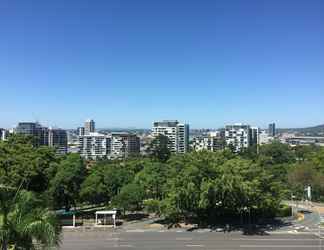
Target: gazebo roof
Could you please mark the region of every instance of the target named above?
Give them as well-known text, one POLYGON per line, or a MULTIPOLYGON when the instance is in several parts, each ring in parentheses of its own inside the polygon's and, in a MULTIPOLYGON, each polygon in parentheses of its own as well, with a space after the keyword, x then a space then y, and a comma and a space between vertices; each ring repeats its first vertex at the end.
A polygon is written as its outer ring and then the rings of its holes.
POLYGON ((117 211, 113 210, 109 210, 105 211, 96 211, 96 214, 111 215, 116 215, 117 213, 117 211))

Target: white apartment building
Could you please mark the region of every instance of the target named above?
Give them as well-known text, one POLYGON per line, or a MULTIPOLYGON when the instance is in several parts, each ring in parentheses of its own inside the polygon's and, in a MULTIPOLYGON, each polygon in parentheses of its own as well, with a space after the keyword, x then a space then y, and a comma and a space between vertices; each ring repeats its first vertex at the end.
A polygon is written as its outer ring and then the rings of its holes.
POLYGON ((9 131, 5 129, 1 128, 0 129, 0 141, 2 141, 6 140, 9 134, 9 131))
POLYGON ((226 145, 234 147, 235 152, 238 152, 244 149, 244 148, 248 148, 251 144, 252 139, 251 138, 251 129, 249 125, 246 125, 239 123, 232 125, 226 125, 225 128, 225 137, 226 145))
POLYGON ((208 150, 209 151, 215 151, 220 150, 224 148, 223 139, 218 136, 204 136, 200 137, 195 137, 191 142, 192 149, 196 151, 208 150))
POLYGON ((169 140, 168 149, 173 153, 184 153, 188 152, 189 146, 189 125, 180 123, 176 120, 163 120, 165 121, 154 122, 153 125, 152 132, 152 136, 155 137, 161 134, 167 136, 169 140))
POLYGON ((135 134, 125 133, 112 133, 108 135, 97 133, 90 133, 79 137, 79 151, 82 157, 95 160, 100 158, 115 159, 127 158, 129 156, 133 154, 139 154, 140 150, 140 142, 139 138, 135 134))
POLYGON ((95 160, 99 158, 103 158, 107 157, 110 153, 111 138, 106 135, 94 132, 95 133, 84 134, 86 135, 79 136, 79 149, 80 155, 86 159, 93 159, 95 160))

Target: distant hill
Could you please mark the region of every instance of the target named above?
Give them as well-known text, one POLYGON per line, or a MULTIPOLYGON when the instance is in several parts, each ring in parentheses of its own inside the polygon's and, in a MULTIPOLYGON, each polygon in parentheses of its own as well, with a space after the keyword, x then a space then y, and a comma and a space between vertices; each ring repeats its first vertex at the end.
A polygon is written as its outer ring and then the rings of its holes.
POLYGON ((289 132, 296 133, 307 136, 324 136, 324 123, 323 125, 313 126, 315 127, 297 128, 290 128, 278 129, 277 131, 280 133, 289 132))

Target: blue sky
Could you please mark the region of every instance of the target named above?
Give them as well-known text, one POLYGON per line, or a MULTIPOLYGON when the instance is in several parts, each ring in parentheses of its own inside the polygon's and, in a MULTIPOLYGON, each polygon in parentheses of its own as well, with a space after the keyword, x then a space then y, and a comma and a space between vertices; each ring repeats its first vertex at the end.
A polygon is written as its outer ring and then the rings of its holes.
POLYGON ((47 125, 55 125, 66 128, 78 127, 87 118, 94 118, 98 127, 150 127, 153 120, 176 119, 190 123, 191 127, 221 127, 224 123, 241 122, 262 126, 274 121, 281 127, 297 127, 324 124, 324 4, 322 0, 165 0, 161 1, 143 0, 68 0, 44 1, 2 0, 0 4, 0 127, 11 127, 19 121, 38 120, 47 125))

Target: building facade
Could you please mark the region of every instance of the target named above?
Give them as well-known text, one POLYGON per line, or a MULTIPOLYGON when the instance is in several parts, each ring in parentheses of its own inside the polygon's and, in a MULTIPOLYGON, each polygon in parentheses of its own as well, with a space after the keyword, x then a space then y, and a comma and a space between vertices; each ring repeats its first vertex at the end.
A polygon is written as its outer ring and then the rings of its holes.
POLYGON ((270 125, 269 123, 268 133, 270 137, 275 137, 276 135, 276 127, 275 123, 271 123, 270 125))
POLYGON ((252 136, 251 135, 251 129, 249 125, 246 125, 238 123, 237 124, 231 125, 226 125, 225 128, 225 140, 226 144, 228 147, 232 147, 235 152, 239 152, 245 148, 247 148, 252 144, 251 141, 252 136))
POLYGON ((126 158, 132 155, 139 154, 140 152, 140 140, 138 136, 134 134, 126 133, 112 133, 108 135, 97 133, 95 132, 79 136, 79 149, 80 155, 86 159, 91 159, 96 160, 101 158, 112 159, 121 159, 126 158))
POLYGON ((80 136, 79 137, 79 151, 80 155, 86 159, 91 159, 95 160, 101 158, 107 158, 110 153, 111 138, 103 134, 97 133, 90 133, 80 136))
POLYGON ((137 135, 129 133, 111 133, 111 153, 110 158, 113 159, 117 159, 126 158, 132 155, 138 155, 140 152, 140 139, 137 135))
POLYGON ((153 123, 152 134, 153 137, 157 137, 158 135, 162 135, 167 136, 169 140, 168 142, 168 146, 169 150, 173 153, 184 153, 188 152, 189 148, 189 125, 180 123, 176 120, 163 120, 165 121, 155 122, 153 123))
POLYGON ((218 136, 196 136, 198 137, 194 137, 191 142, 191 146, 194 151, 199 151, 206 150, 215 152, 216 151, 224 149, 224 139, 218 136))
POLYGON ((268 132, 266 130, 262 130, 259 134, 259 140, 258 144, 261 145, 267 144, 271 143, 274 139, 274 137, 269 136, 268 132))
POLYGON ((15 129, 15 133, 33 137, 34 141, 34 144, 37 146, 48 146, 48 128, 46 127, 42 127, 39 123, 35 122, 20 122, 15 129))
POLYGON ((61 154, 66 154, 67 152, 67 134, 66 130, 61 129, 57 128, 49 128, 48 133, 48 146, 56 148, 57 152, 61 154))
POLYGON ((20 122, 14 130, 14 133, 20 134, 33 137, 35 146, 47 146, 56 148, 58 153, 66 153, 67 151, 67 134, 65 130, 61 129, 56 129, 44 127, 39 124, 40 123, 28 122, 20 122))
POLYGON ((1 128, 0 129, 0 141, 5 141, 9 135, 9 131, 5 129, 1 128))
POLYGON ((90 119, 89 119, 85 121, 84 128, 84 134, 87 135, 91 133, 94 133, 95 131, 95 124, 94 120, 90 119))

